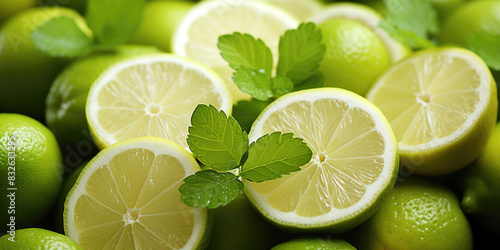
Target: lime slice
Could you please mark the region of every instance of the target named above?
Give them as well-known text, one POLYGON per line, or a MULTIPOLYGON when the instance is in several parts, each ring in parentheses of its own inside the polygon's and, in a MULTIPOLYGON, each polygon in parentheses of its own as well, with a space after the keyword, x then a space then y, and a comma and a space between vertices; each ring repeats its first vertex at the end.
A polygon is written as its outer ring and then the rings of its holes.
POLYGON ((82 171, 78 179, 68 195, 65 203, 64 222, 66 234, 81 245, 83 249, 194 249, 204 243, 207 231, 208 213, 206 209, 197 209, 186 206, 181 200, 178 189, 185 177, 201 170, 194 158, 180 146, 164 139, 149 137, 126 140, 101 151, 82 171))
POLYGON ((295 92, 281 97, 267 107, 255 122, 249 134, 250 141, 255 140, 262 135, 276 131, 291 133, 305 140, 313 152, 312 160, 299 171, 275 180, 259 183, 245 182, 246 194, 260 212, 271 221, 281 227, 302 230, 318 230, 343 231, 353 228, 368 218, 375 212, 385 193, 391 190, 395 182, 398 170, 397 142, 388 122, 380 111, 372 104, 365 99, 349 91, 335 88, 321 88, 295 92))
MULTIPOLYGON (((256 1, 215 1, 203 1, 196 4, 188 13, 181 22, 174 35, 173 42, 173 52, 179 55, 188 57, 203 63, 214 69, 226 82, 230 88, 232 93, 234 102, 243 99, 250 99, 251 96, 244 93, 232 82, 231 77, 234 70, 230 68, 228 63, 220 56, 220 52, 217 46, 219 36, 233 33, 234 32, 247 33, 257 38, 262 39, 271 50, 274 58, 278 58, 278 45, 280 36, 288 29, 297 28, 298 22, 295 17, 280 8, 264 3, 256 1)), ((278 60, 274 60, 276 65, 278 60)))
POLYGON ((382 18, 380 14, 371 8, 362 4, 354 3, 334 3, 329 5, 321 11, 309 18, 310 21, 320 24, 331 20, 340 19, 346 19, 360 23, 371 29, 379 38, 384 44, 389 53, 392 62, 397 62, 411 53, 411 49, 395 40, 384 30, 378 26, 382 18))
POLYGON ((92 136, 97 145, 102 148, 119 141, 146 136, 161 137, 172 141, 188 149, 186 140, 192 112, 198 104, 211 104, 218 108, 230 113, 232 108, 231 94, 223 80, 209 68, 191 60, 167 54, 160 54, 137 57, 114 64, 95 81, 87 97, 86 114, 92 136))
POLYGON ((380 108, 390 122, 398 140, 402 163, 409 171, 424 175, 437 175, 452 172, 466 166, 480 155, 495 124, 497 112, 497 100, 495 83, 487 66, 477 55, 467 50, 458 48, 439 48, 425 50, 417 53, 389 69, 385 74, 380 77, 366 97, 380 108))
POLYGON ((287 11, 293 15, 300 20, 305 20, 310 17, 314 14, 319 12, 324 8, 324 4, 319 0, 262 0, 278 6, 283 9, 287 11))

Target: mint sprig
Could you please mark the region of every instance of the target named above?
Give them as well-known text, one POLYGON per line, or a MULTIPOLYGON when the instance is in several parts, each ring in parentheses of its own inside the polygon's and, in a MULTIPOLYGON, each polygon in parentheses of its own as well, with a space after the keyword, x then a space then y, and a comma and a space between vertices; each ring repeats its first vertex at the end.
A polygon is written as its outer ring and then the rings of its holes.
POLYGON ((295 86, 299 86, 312 76, 319 66, 319 64, 322 60, 326 51, 326 47, 322 41, 322 31, 316 28, 315 23, 302 23, 297 29, 286 31, 284 35, 280 38, 279 45, 279 60, 277 68, 277 76, 286 76, 293 82, 295 86))
POLYGON ((430 39, 430 35, 438 33, 439 29, 439 24, 436 11, 432 6, 430 0, 383 0, 388 12, 386 17, 381 21, 380 26, 388 32, 391 36, 412 48, 426 48, 436 46, 434 42, 430 39))
POLYGON ((240 176, 254 182, 260 182, 279 178, 283 175, 300 170, 300 167, 311 160, 312 152, 301 138, 294 138, 292 133, 283 134, 279 132, 275 132, 263 136, 249 146, 248 157, 241 169, 240 176))
POLYGON ((143 8, 145 4, 145 0, 87 0, 86 23, 92 31, 92 37, 88 36, 74 20, 67 16, 55 17, 49 20, 35 29, 31 35, 31 39, 37 48, 49 55, 56 57, 74 57, 82 54, 94 47, 108 46, 127 42, 139 26, 142 16, 143 8))
POLYGON ((205 169, 185 178, 183 183, 179 188, 182 201, 189 206, 213 209, 227 204, 238 197, 244 191, 244 184, 242 180, 247 180, 255 182, 260 182, 279 178, 284 175, 300 170, 301 166, 309 162, 312 156, 312 151, 302 139, 293 137, 293 134, 277 132, 265 135, 248 145, 249 140, 247 135, 233 118, 211 105, 209 106, 201 104, 196 107, 192 115, 187 142, 190 149, 198 160, 205 165, 205 169))
POLYGON ((230 67, 236 70, 237 67, 242 67, 254 69, 263 73, 268 76, 271 76, 273 65, 273 59, 271 51, 261 39, 256 39, 252 36, 248 34, 243 34, 236 32, 231 35, 224 35, 219 37, 218 47, 221 52, 221 55, 224 60, 228 62, 230 67))
POLYGON ((183 202, 190 206, 201 208, 206 208, 213 209, 218 207, 227 205, 230 202, 238 197, 242 192, 244 188, 244 184, 237 176, 232 173, 226 172, 219 172, 212 170, 202 170, 185 178, 184 183, 180 186, 179 191, 182 194, 181 198, 183 202))
MULTIPOLYGON (((321 31, 317 29, 314 23, 303 23, 296 29, 286 31, 284 35, 280 37, 279 46, 279 57, 277 69, 274 77, 272 70, 274 63, 270 48, 261 40, 254 37, 248 34, 242 34, 237 32, 219 37, 218 47, 221 53, 222 58, 228 62, 230 67, 235 70, 232 77, 233 81, 243 92, 253 96, 256 99, 260 101, 267 101, 281 96, 292 91, 303 84, 309 82, 322 59, 326 50, 326 46, 322 42, 322 35, 321 31)), ((314 77, 314 86, 324 86, 320 78, 314 77)))
POLYGON ((200 162, 218 171, 227 171, 240 166, 243 154, 248 150, 248 137, 233 117, 229 117, 222 111, 218 111, 216 108, 204 105, 199 105, 194 111, 191 118, 191 124, 187 140, 190 149, 200 162))

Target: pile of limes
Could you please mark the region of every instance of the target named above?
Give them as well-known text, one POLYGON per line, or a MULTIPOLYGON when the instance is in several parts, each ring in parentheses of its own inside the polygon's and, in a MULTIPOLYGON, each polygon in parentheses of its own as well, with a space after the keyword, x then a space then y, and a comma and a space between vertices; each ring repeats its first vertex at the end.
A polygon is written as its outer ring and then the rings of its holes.
MULTIPOLYGON (((316 0, 183 0, 144 1, 141 21, 127 43, 94 46, 73 58, 50 56, 34 43, 31 33, 51 20, 64 17, 82 29, 83 34, 94 37, 85 17, 87 2, 97 4, 98 0, 78 1, 0 1, 0 225, 0 249, 390 249, 469 249, 486 247, 500 232, 500 151, 499 94, 500 66, 492 67, 485 58, 467 47, 471 35, 487 34, 500 41, 500 0, 425 0, 437 12, 440 29, 432 38, 433 48, 412 48, 380 25, 393 5, 415 2, 411 0, 350 1, 339 3, 316 0), (179 190, 184 178, 206 168, 191 152, 186 140, 192 124, 191 115, 198 104, 210 104, 230 115, 233 110, 252 124, 247 134, 250 142, 273 132, 291 133, 303 139, 312 151, 312 158, 301 170, 271 181, 257 182, 244 181, 245 192, 231 203, 213 210, 191 207, 182 202, 179 190), (218 45, 220 36, 237 32, 249 34, 268 46, 273 58, 280 58, 280 36, 304 22, 313 22, 321 33, 326 52, 314 73, 324 86, 295 91, 251 107, 256 100, 234 83, 234 70, 221 55, 218 45)), ((500 58, 500 49, 488 57, 500 58)))

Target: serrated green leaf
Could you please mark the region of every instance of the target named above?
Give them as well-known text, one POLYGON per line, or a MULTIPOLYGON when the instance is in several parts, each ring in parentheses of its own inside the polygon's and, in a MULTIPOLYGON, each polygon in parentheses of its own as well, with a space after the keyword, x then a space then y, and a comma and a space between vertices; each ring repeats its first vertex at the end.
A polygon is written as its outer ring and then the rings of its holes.
POLYGON ((248 34, 243 34, 236 32, 232 34, 219 37, 218 47, 224 60, 228 62, 231 68, 236 69, 236 67, 243 66, 247 68, 252 68, 257 69, 262 72, 263 70, 269 78, 271 76, 273 67, 273 59, 271 51, 261 39, 256 39, 252 36, 248 34))
POLYGON ((439 24, 436 11, 432 6, 430 0, 384 0, 384 3, 388 11, 388 15, 384 18, 380 24, 380 26, 396 39, 413 48, 421 48, 434 47, 435 45, 429 38, 429 34, 436 34, 439 29, 439 24))
POLYGON ((227 204, 238 197, 242 192, 244 188, 243 182, 239 180, 238 177, 231 173, 222 173, 212 170, 202 170, 193 175, 186 177, 183 184, 179 187, 179 191, 181 194, 181 200, 189 206, 200 208, 206 208, 213 209, 227 204))
POLYGON ((248 150, 248 137, 245 131, 243 131, 236 120, 232 117, 228 117, 223 111, 219 111, 214 106, 198 105, 192 114, 187 141, 190 149, 200 162, 206 165, 210 168, 220 171, 227 171, 239 166, 242 156, 248 150))
POLYGON ((84 53, 88 49, 89 49, 93 42, 92 38, 83 32, 74 20, 65 16, 59 16, 51 19, 36 28, 31 34, 31 39, 37 48, 51 56, 58 57, 73 57, 84 53))
POLYGON ((500 70, 500 35, 493 35, 488 33, 482 32, 472 34, 468 37, 467 46, 469 48, 480 56, 491 69, 500 70))
POLYGON ((294 90, 294 85, 292 81, 287 77, 281 76, 276 76, 276 77, 272 79, 272 89, 274 97, 279 97, 290 92, 294 90))
POLYGON ((312 156, 312 151, 301 138, 293 138, 293 134, 289 133, 283 134, 280 132, 275 132, 263 136, 251 144, 248 151, 248 158, 242 167, 240 174, 241 177, 254 182, 260 182, 279 178, 283 175, 300 170, 300 167, 309 162, 312 156))
POLYGON ((251 95, 258 100, 262 101, 266 101, 270 98, 274 96, 271 85, 273 85, 269 76, 264 72, 257 69, 245 67, 246 66, 238 66, 232 76, 233 81, 239 88, 243 92, 251 95))
POLYGON ((94 33, 99 43, 107 45, 124 43, 128 41, 138 28, 142 18, 143 9, 145 5, 145 0, 88 0, 87 4, 86 17, 88 25, 94 33))
POLYGON ((294 30, 289 30, 280 38, 279 45, 279 60, 277 68, 277 75, 289 77, 295 85, 299 85, 313 74, 319 66, 327 47, 322 42, 322 34, 320 30, 316 28, 315 23, 304 23, 294 30))
POLYGON ((267 101, 260 101, 253 98, 249 100, 242 100, 237 102, 233 107, 232 115, 235 119, 245 131, 249 132, 252 125, 255 120, 260 114, 265 107, 271 102, 267 101))

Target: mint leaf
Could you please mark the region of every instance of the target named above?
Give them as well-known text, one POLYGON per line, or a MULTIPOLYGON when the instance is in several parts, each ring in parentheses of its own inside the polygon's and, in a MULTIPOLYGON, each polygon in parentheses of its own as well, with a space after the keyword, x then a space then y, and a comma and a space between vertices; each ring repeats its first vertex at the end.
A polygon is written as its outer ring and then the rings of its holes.
POLYGON ((500 70, 500 35, 495 35, 483 32, 473 34, 468 37, 467 46, 469 48, 480 56, 485 62, 489 67, 495 70, 500 70))
POLYGON ((61 17, 56 17, 49 20, 38 27, 31 33, 31 39, 37 48, 42 51, 51 56, 58 57, 73 57, 82 54, 88 49, 89 49, 93 42, 92 38, 86 35, 80 28, 75 21, 68 17, 60 16, 61 17))
POLYGON ((272 79, 272 86, 271 86, 273 93, 274 97, 278 97, 293 91, 294 87, 293 81, 288 78, 289 77, 280 76, 276 76, 276 77, 272 79))
POLYGON ((196 107, 192 115, 187 142, 190 149, 200 162, 206 165, 210 168, 220 171, 227 171, 239 166, 243 155, 247 151, 249 142, 247 134, 241 128, 233 117, 228 117, 223 111, 219 111, 214 106, 200 105, 196 107))
POLYGON ((439 27, 436 10, 432 6, 430 0, 383 0, 389 14, 384 18, 380 24, 380 26, 396 39, 413 48, 424 48, 436 46, 433 42, 429 40, 429 35, 438 33, 439 27))
POLYGON ((127 42, 139 26, 142 16, 143 9, 145 4, 145 0, 88 0, 87 5, 86 18, 89 26, 95 35, 100 44, 109 45, 118 44, 127 42))
POLYGON ((274 96, 271 85, 272 84, 271 80, 266 73, 260 70, 243 66, 238 66, 234 69, 237 70, 234 72, 232 77, 233 81, 239 88, 243 92, 248 94, 261 101, 266 101, 270 98, 274 96))
POLYGON ((322 42, 322 34, 320 30, 316 28, 315 23, 302 23, 296 30, 288 30, 281 38, 279 44, 279 60, 277 68, 277 76, 285 76, 291 79, 294 84, 298 85, 310 77, 319 66, 327 47, 322 42))
POLYGON ((309 162, 312 156, 312 151, 302 139, 298 138, 293 138, 293 134, 289 133, 283 134, 280 132, 275 132, 263 136, 249 146, 248 158, 242 167, 240 174, 240 176, 254 182, 260 182, 279 178, 285 174, 300 170, 301 166, 309 162))
POLYGON ((233 107, 232 115, 235 119, 245 131, 249 132, 252 125, 255 120, 260 114, 263 110, 271 102, 267 101, 266 102, 257 100, 253 98, 249 100, 242 100, 237 102, 233 107))
POLYGON ((252 36, 248 34, 243 34, 236 32, 230 35, 226 35, 219 37, 218 47, 224 60, 228 62, 231 68, 235 69, 239 66, 243 66, 247 68, 253 68, 265 72, 268 77, 271 77, 273 66, 273 60, 271 51, 261 39, 256 39, 252 36))
POLYGON ((186 177, 183 184, 179 187, 179 191, 181 194, 181 200, 189 206, 193 206, 197 208, 207 208, 211 209, 226 205, 227 204, 238 197, 242 192, 244 188, 243 182, 238 179, 238 177, 231 173, 220 173, 213 170, 202 170, 193 175, 186 177))

